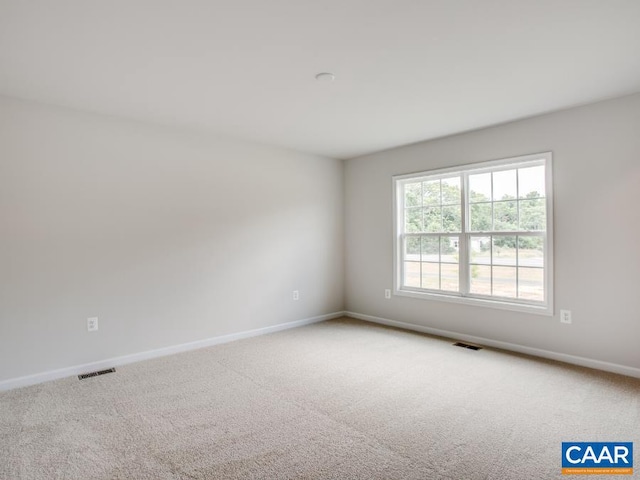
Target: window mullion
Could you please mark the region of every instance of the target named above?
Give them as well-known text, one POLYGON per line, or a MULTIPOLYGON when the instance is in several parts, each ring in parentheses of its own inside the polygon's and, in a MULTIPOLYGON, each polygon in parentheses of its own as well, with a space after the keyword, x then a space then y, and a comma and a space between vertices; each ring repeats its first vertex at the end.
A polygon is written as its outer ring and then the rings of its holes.
POLYGON ((470 211, 469 206, 468 172, 462 173, 461 192, 462 209, 461 222, 461 232, 459 244, 459 284, 460 294, 464 296, 468 295, 470 286, 470 279, 469 252, 470 238, 468 225, 470 224, 469 215, 470 211))

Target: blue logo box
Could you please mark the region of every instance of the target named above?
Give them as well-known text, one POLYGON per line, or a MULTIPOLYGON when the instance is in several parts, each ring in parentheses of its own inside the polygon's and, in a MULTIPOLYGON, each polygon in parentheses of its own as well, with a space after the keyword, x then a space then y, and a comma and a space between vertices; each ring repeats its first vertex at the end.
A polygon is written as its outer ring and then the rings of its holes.
POLYGON ((562 442, 562 468, 568 468, 573 469, 577 468, 600 469, 633 469, 633 442, 562 442))

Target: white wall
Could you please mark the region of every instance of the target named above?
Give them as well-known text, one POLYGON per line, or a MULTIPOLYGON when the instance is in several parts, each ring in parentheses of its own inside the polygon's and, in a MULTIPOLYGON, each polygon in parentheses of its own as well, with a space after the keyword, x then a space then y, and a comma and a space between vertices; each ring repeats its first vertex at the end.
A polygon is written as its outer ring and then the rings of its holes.
POLYGON ((343 186, 343 162, 273 148, 0 97, 0 381, 22 376, 339 311, 344 307, 353 312, 640 368, 640 214, 640 94, 346 161, 343 186), (382 292, 393 284, 391 175, 550 150, 554 152, 556 292, 555 318, 402 297, 385 300, 382 292), (560 325, 557 313, 561 307, 573 310, 574 325, 560 325), (99 316, 100 332, 86 333, 86 317, 99 316), (343 286, 343 240, 346 233, 346 281, 343 286), (294 287, 301 291, 300 302, 290 300, 294 287), (346 232, 343 228, 343 209, 346 203, 346 232))
POLYGON ((235 332, 239 332, 343 310, 343 165, 340 161, 69 110, 0 98, 0 381, 56 369, 235 332), (86 318, 98 315, 101 327, 97 333, 86 332, 86 318), (300 290, 300 301, 292 302, 293 289, 300 290))
POLYGON ((347 161, 345 169, 346 207, 346 294, 348 311, 439 329, 632 367, 640 367, 640 94, 383 152, 347 161), (556 314, 553 318, 529 314, 403 297, 384 300, 384 288, 392 288, 393 271, 392 230, 392 175, 540 152, 552 151, 554 155, 555 231, 555 300, 556 314), (573 325, 559 324, 559 308, 573 311, 573 325))

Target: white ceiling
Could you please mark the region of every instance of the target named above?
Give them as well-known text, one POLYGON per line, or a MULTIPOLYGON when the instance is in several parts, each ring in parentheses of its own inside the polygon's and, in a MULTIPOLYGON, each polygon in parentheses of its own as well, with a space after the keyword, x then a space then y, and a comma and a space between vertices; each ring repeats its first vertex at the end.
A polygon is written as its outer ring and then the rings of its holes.
POLYGON ((0 94, 42 101, 80 109, 200 129, 341 159, 607 98, 640 91, 640 0, 71 0, 0 0, 0 94), (315 73, 330 71, 337 76, 334 82, 316 82, 315 73))

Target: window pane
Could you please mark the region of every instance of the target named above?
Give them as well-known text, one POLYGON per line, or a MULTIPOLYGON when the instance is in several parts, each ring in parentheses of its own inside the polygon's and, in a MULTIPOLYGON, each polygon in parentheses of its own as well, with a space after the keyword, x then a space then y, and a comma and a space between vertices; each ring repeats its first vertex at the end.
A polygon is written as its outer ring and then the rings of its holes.
POLYGON ((419 207, 415 208, 411 208, 405 209, 405 233, 418 233, 423 231, 422 211, 423 209, 419 207))
POLYGON ((494 203, 494 231, 513 231, 518 229, 518 220, 517 201, 503 201, 494 203))
POLYGON ((424 231, 431 233, 437 233, 442 232, 442 216, 441 207, 431 207, 427 208, 424 208, 424 231))
POLYGON ((471 236, 471 243, 470 247, 471 251, 471 263, 480 264, 484 264, 489 265, 491 262, 491 238, 487 237, 471 236))
POLYGON ((492 295, 497 296, 515 298, 516 296, 516 267, 510 267, 494 266, 492 270, 493 276, 493 290, 492 295))
POLYGON ((545 288, 552 286, 553 270, 544 270, 550 266, 547 248, 551 248, 553 240, 546 235, 547 203, 551 204, 551 197, 545 198, 546 164, 550 155, 541 155, 463 166, 454 170, 437 170, 396 177, 396 188, 400 188, 396 214, 402 216, 404 222, 397 227, 396 235, 402 238, 397 254, 402 256, 396 273, 407 291, 437 292, 443 295, 477 296, 506 304, 520 303, 526 310, 526 304, 543 304, 550 297, 545 288), (468 264, 462 264, 462 257, 468 264))
POLYGON ((435 180, 433 181, 423 182, 423 204, 426 205, 433 205, 433 206, 441 204, 440 191, 440 180, 435 180))
POLYGON ((404 274, 403 285, 409 287, 420 288, 420 262, 404 262, 404 274))
POLYGON ((440 238, 440 256, 441 262, 455 263, 459 263, 459 237, 452 237, 444 236, 440 238))
POLYGON ((517 183, 516 170, 506 170, 508 171, 493 172, 493 200, 502 200, 517 199, 517 183))
POLYGON ((518 170, 519 198, 530 198, 545 197, 545 166, 536 166, 538 167, 523 168, 518 170))
POLYGON ((422 239, 422 261, 435 262, 439 262, 439 237, 424 236, 422 239))
POLYGON ((455 206, 446 206, 442 207, 442 211, 443 229, 444 232, 461 232, 461 208, 459 204, 455 206))
POLYGON ((516 236, 493 236, 493 265, 503 265, 516 266, 516 236))
POLYGON ((518 270, 518 298, 539 301, 544 301, 544 270, 541 268, 524 268, 520 267, 518 270))
POLYGON ((461 177, 453 177, 455 178, 442 179, 442 204, 461 204, 461 177))
POLYGON ((489 201, 492 199, 491 182, 491 173, 481 174, 469 175, 469 198, 471 203, 478 202, 489 201))
POLYGON ((440 264, 436 263, 432 263, 422 262, 422 288, 433 289, 438 290, 440 287, 439 281, 440 269, 440 264))
POLYGON ((471 231, 488 231, 492 229, 492 203, 483 203, 481 204, 471 204, 470 209, 470 227, 471 231))
POLYGON ((413 261, 420 261, 420 250, 421 246, 419 237, 405 237, 405 249, 404 260, 413 261))
POLYGON ((543 267, 544 265, 544 239, 541 237, 537 237, 519 236, 518 243, 518 266, 543 267))
POLYGON ((527 231, 542 231, 546 230, 546 210, 545 199, 538 198, 538 199, 519 200, 520 216, 520 229, 527 231))
POLYGON ((489 266, 471 265, 471 275, 470 292, 474 294, 483 295, 491 295, 491 267, 489 266))
POLYGON ((416 206, 421 205, 422 185, 421 183, 410 183, 404 185, 404 193, 405 199, 404 201, 405 207, 416 206))
POLYGON ((441 266, 441 290, 452 291, 459 291, 459 268, 458 264, 450 264, 442 263, 441 266))

